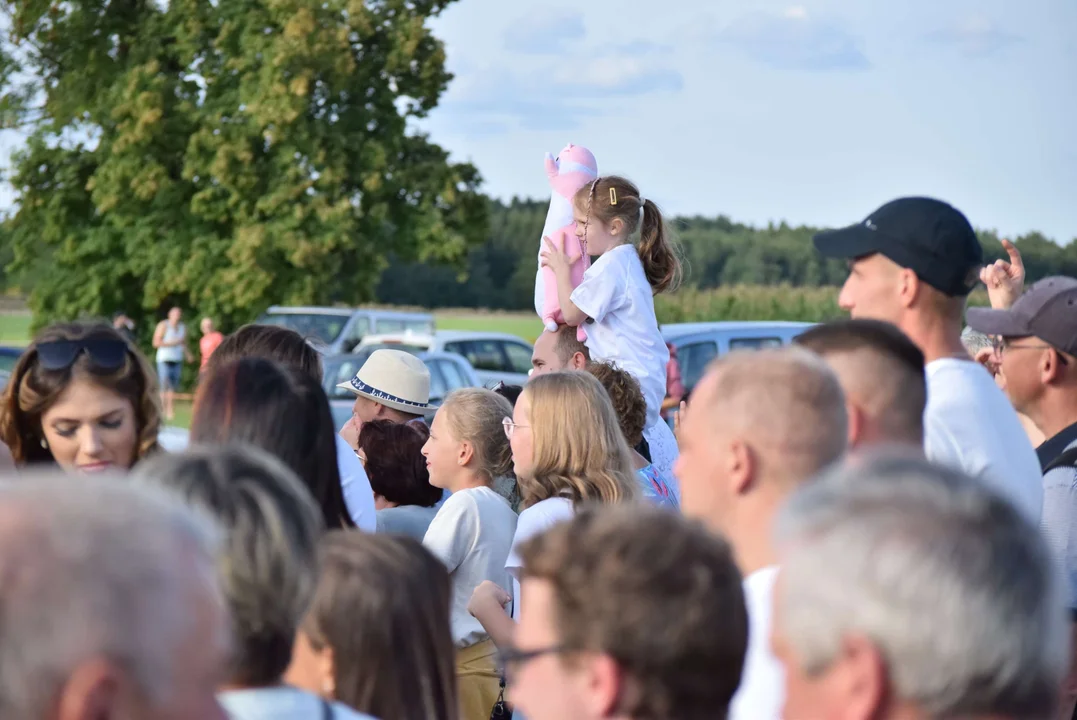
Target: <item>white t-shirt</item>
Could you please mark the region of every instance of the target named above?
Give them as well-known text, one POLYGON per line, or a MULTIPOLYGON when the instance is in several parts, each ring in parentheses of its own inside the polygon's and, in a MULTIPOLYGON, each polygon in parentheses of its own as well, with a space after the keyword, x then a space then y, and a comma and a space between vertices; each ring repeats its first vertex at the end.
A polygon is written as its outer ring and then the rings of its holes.
MULTIPOLYGON (((666 372, 670 354, 660 332, 655 313, 652 289, 647 279, 636 248, 628 243, 607 251, 585 271, 583 281, 571 294, 571 301, 595 323, 583 324, 587 337, 586 344, 593 360, 610 362, 634 376, 639 381, 647 406, 647 429, 660 422, 660 412, 666 389, 666 372)), ((656 462, 660 469, 667 470, 663 463, 656 462)))
POLYGON ((345 440, 336 434, 335 437, 338 467, 345 503, 351 517, 358 529, 372 533, 376 531, 377 519, 372 489, 362 463, 345 440))
POLYGON ((521 545, 533 537, 561 522, 571 519, 574 514, 574 507, 570 499, 557 497, 543 500, 522 511, 519 516, 511 548, 505 566, 512 579, 512 593, 515 600, 511 608, 513 620, 519 621, 520 575, 522 560, 518 552, 521 545))
POLYGON ((1012 405, 985 369, 974 361, 951 358, 934 361, 926 365, 927 403, 924 419, 925 433, 925 454, 929 460, 959 469, 977 478, 1012 501, 1029 519, 1038 524, 1041 518, 1044 492, 1041 466, 1012 405))
POLYGON ((729 720, 780 720, 784 701, 784 668, 770 651, 770 639, 773 589, 779 568, 774 565, 754 572, 744 579, 743 586, 748 614, 749 628, 748 644, 741 683, 731 702, 729 720))
MULTIPOLYGON (((231 720, 322 720, 326 715, 325 702, 318 696, 290 686, 278 686, 274 687, 220 692, 217 698, 231 720)), ((329 701, 329 717, 333 720, 376 720, 370 716, 358 712, 343 704, 329 701)))
MULTIPOLYGON (((679 455, 679 450, 675 436, 667 423, 660 418, 659 421, 646 428, 643 434, 648 446, 651 462, 666 476, 673 478, 672 469, 679 455)), ((675 485, 673 488, 679 499, 679 486, 675 485)))
POLYGON ((457 647, 466 647, 486 639, 487 635, 479 622, 468 611, 467 606, 476 587, 484 581, 489 580, 504 588, 508 587, 509 579, 505 566, 517 527, 517 516, 506 499, 486 486, 455 491, 444 503, 431 523, 423 540, 423 545, 442 561, 450 572, 452 583, 451 621, 453 638, 457 647))

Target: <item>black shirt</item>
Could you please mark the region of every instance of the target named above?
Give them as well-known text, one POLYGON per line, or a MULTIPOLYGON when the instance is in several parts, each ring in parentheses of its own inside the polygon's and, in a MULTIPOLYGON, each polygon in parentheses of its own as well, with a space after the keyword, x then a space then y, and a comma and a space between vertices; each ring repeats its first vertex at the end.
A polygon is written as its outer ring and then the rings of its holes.
POLYGON ((1042 468, 1045 468, 1068 448, 1067 447, 1077 440, 1077 423, 1074 423, 1060 431, 1054 436, 1044 441, 1036 450, 1042 468))

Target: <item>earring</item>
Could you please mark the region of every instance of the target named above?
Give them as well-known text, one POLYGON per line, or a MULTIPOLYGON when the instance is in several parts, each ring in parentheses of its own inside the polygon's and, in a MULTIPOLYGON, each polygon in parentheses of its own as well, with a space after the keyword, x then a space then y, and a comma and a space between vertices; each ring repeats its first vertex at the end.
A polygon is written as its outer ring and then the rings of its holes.
POLYGON ((48 444, 46 439, 43 437, 40 441, 40 444, 43 449, 48 449, 48 444))

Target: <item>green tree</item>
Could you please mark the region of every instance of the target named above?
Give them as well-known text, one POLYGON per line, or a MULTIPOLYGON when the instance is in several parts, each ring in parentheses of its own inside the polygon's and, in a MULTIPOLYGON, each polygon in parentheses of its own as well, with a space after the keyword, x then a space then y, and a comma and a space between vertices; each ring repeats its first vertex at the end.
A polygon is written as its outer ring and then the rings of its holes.
POLYGON ((0 0, 11 27, 0 49, 0 119, 27 128, 30 140, 16 156, 12 178, 19 208, 8 224, 14 271, 35 276, 30 302, 36 325, 84 314, 105 314, 122 306, 152 327, 150 317, 172 303, 218 316, 226 327, 249 320, 270 304, 369 301, 390 253, 405 260, 460 264, 486 234, 486 200, 477 191, 481 177, 472 165, 450 163, 446 152, 408 124, 432 110, 448 83, 443 47, 425 24, 452 0, 40 0, 0 0))

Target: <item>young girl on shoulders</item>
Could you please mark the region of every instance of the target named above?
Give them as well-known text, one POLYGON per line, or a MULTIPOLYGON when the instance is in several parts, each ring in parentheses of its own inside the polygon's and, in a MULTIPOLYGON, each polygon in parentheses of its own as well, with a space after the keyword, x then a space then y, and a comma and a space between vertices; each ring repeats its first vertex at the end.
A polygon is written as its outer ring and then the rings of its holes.
POLYGON ((506 499, 492 489, 495 479, 511 472, 511 453, 503 426, 503 419, 512 412, 512 405, 500 395, 485 389, 461 389, 449 395, 435 416, 429 438, 421 450, 429 469, 430 484, 452 492, 431 521, 422 544, 444 563, 449 571, 452 583, 451 625, 456 651, 456 665, 462 720, 487 719, 499 693, 499 674, 496 662, 496 649, 482 626, 468 611, 468 604, 477 586, 484 582, 507 583, 509 579, 505 567, 517 526, 517 516, 506 499))
POLYGON ((660 415, 666 388, 666 368, 670 355, 658 327, 653 298, 656 293, 674 290, 682 277, 681 264, 658 207, 642 197, 636 185, 621 177, 606 175, 583 187, 574 198, 575 229, 589 255, 598 256, 576 288, 572 287, 569 258, 548 241, 541 257, 542 264, 551 268, 557 277, 559 303, 566 322, 574 327, 587 322, 587 344, 593 360, 608 361, 632 374, 640 382, 647 404, 647 421, 644 433, 654 465, 662 472, 670 472, 677 455, 676 439, 660 415), (635 246, 630 241, 638 229, 640 236, 635 246))
POLYGON ((499 647, 506 647, 511 636, 514 619, 519 615, 519 574, 522 564, 516 549, 529 539, 556 524, 572 517, 577 506, 586 503, 617 503, 636 499, 638 494, 631 454, 606 391, 594 377, 584 372, 558 372, 535 377, 529 382, 517 401, 511 418, 505 417, 504 430, 511 444, 513 464, 522 498, 522 508, 505 568, 512 579, 512 587, 483 582, 472 597, 469 609, 499 647))

